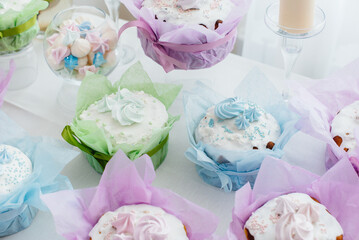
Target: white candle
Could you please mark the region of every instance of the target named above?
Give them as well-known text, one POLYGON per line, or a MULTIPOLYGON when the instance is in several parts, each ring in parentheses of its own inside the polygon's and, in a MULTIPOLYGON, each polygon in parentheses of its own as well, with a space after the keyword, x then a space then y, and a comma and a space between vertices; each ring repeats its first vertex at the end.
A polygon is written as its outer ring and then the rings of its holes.
POLYGON ((314 23, 314 18, 315 0, 280 0, 280 8, 279 23, 283 30, 290 33, 295 33, 297 34, 309 32, 312 27, 314 23))

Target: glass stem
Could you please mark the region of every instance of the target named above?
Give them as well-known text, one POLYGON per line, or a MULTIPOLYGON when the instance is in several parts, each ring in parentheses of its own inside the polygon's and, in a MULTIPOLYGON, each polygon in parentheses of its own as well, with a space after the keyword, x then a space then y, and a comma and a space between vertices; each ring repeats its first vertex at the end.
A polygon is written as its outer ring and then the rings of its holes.
POLYGON ((113 21, 115 22, 116 26, 116 28, 118 28, 119 16, 120 1, 118 0, 105 0, 106 5, 109 11, 110 16, 113 21))
POLYGON ((282 42, 281 50, 284 62, 285 74, 285 79, 283 91, 282 95, 284 100, 288 101, 290 96, 289 90, 289 86, 288 86, 291 74, 297 60, 302 50, 303 46, 303 40, 301 39, 294 39, 283 37, 282 42))

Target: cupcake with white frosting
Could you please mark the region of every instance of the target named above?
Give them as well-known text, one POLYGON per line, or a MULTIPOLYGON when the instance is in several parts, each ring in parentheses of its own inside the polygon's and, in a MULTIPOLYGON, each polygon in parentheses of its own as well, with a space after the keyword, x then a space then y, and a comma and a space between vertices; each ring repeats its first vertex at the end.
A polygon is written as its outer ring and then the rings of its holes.
POLYGON ((258 150, 273 149, 275 142, 281 134, 281 130, 279 125, 275 118, 269 113, 254 103, 248 101, 244 101, 238 98, 229 98, 209 108, 197 127, 195 135, 197 142, 202 142, 204 143, 220 149, 235 151, 241 151, 258 150))
POLYGON ((137 205, 129 205, 123 206, 114 211, 110 211, 104 214, 93 228, 89 234, 90 240, 120 239, 149 240, 153 239, 172 240, 188 240, 188 239, 185 227, 181 221, 175 216, 167 213, 161 208, 145 204, 139 204, 137 205))
POLYGON ((246 222, 244 226, 246 235, 248 240, 299 240, 320 239, 343 240, 343 229, 337 220, 327 211, 326 207, 312 199, 309 195, 301 193, 291 193, 270 200, 254 212, 246 222))
POLYGON ((200 25, 207 28, 212 30, 216 30, 219 26, 228 16, 232 10, 234 6, 235 6, 231 0, 145 0, 141 3, 143 7, 150 9, 154 12, 155 18, 160 21, 172 23, 176 25, 200 25))
POLYGON ((31 175, 32 171, 32 163, 30 159, 22 152, 18 149, 14 147, 7 145, 0 145, 0 194, 8 194, 12 192, 24 182, 31 175))
POLYGON ((355 133, 356 130, 359 126, 359 101, 355 101, 355 102, 343 108, 334 118, 331 124, 331 133, 336 144, 341 148, 350 154, 357 146, 357 139, 355 133))
POLYGON ((97 126, 105 132, 107 138, 115 145, 124 144, 124 143, 133 145, 140 144, 145 144, 148 142, 155 131, 165 127, 168 120, 168 114, 165 105, 154 97, 141 91, 136 91, 132 92, 125 88, 113 94, 106 96, 100 100, 89 106, 89 108, 83 111, 80 116, 80 119, 86 121, 95 121, 97 126))
POLYGON ((135 159, 144 154, 150 155, 156 169, 160 166, 164 160, 167 154, 169 133, 173 125, 179 118, 170 115, 167 111, 182 87, 171 84, 153 84, 139 63, 129 68, 123 75, 120 80, 113 85, 104 77, 100 75, 91 75, 86 77, 81 84, 79 91, 76 116, 71 124, 65 128, 62 134, 63 138, 69 143, 81 149, 86 155, 89 162, 97 172, 102 173, 107 163, 116 152, 120 149, 124 151, 130 159, 135 159), (162 91, 157 91, 160 87, 162 91))

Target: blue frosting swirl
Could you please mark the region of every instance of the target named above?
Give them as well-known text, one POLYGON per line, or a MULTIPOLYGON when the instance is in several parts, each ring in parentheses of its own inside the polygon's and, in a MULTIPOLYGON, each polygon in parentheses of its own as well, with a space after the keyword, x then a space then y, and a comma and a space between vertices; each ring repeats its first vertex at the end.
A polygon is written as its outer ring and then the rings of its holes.
POLYGON ((247 109, 244 114, 245 116, 249 121, 250 122, 258 121, 258 118, 262 115, 259 112, 256 107, 250 107, 252 108, 247 109))
POLYGON ((70 55, 64 59, 65 65, 66 68, 72 71, 73 70, 78 66, 78 58, 72 55, 70 55))
POLYGON ((242 102, 237 98, 229 98, 219 103, 215 106, 215 115, 222 120, 229 119, 236 117, 244 111, 245 107, 243 102, 242 102))
POLYGON ((243 114, 239 116, 238 117, 235 121, 235 124, 239 130, 244 130, 248 128, 250 124, 246 117, 245 118, 244 114, 243 114))

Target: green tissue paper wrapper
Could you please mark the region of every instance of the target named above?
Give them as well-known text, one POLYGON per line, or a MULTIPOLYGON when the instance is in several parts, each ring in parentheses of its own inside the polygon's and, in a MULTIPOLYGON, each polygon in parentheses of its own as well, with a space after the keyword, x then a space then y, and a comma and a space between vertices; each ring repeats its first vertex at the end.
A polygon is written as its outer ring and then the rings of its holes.
POLYGON ((146 145, 140 144, 135 145, 123 144, 113 146, 111 142, 105 135, 104 130, 98 128, 94 121, 80 120, 79 115, 93 103, 103 98, 106 94, 109 95, 116 92, 120 89, 126 88, 132 91, 143 91, 161 101, 167 109, 171 106, 181 89, 179 85, 159 83, 153 83, 139 62, 129 68, 123 75, 120 80, 113 84, 104 76, 96 74, 89 75, 83 80, 78 93, 77 101, 76 116, 70 127, 73 134, 77 139, 81 141, 81 144, 95 151, 91 153, 85 153, 88 160, 92 167, 98 172, 102 173, 105 165, 112 156, 120 149, 132 160, 136 159, 142 155, 147 154, 151 155, 152 160, 156 169, 160 166, 167 154, 168 146, 168 135, 174 124, 179 118, 179 116, 171 116, 169 113, 169 118, 165 127, 153 133, 151 140, 146 145), (103 154, 100 158, 98 153, 103 154))
MULTIPOLYGON (((37 15, 40 10, 45 10, 48 6, 48 2, 41 0, 32 0, 21 12, 17 12, 12 10, 7 11, 5 14, 0 15, 0 30, 4 30, 16 27, 26 22, 31 19, 35 15, 37 15)), ((37 34, 39 29, 37 22, 33 27, 22 33, 14 36, 6 37, 0 39, 0 52, 10 52, 18 50, 29 44, 37 34)))

